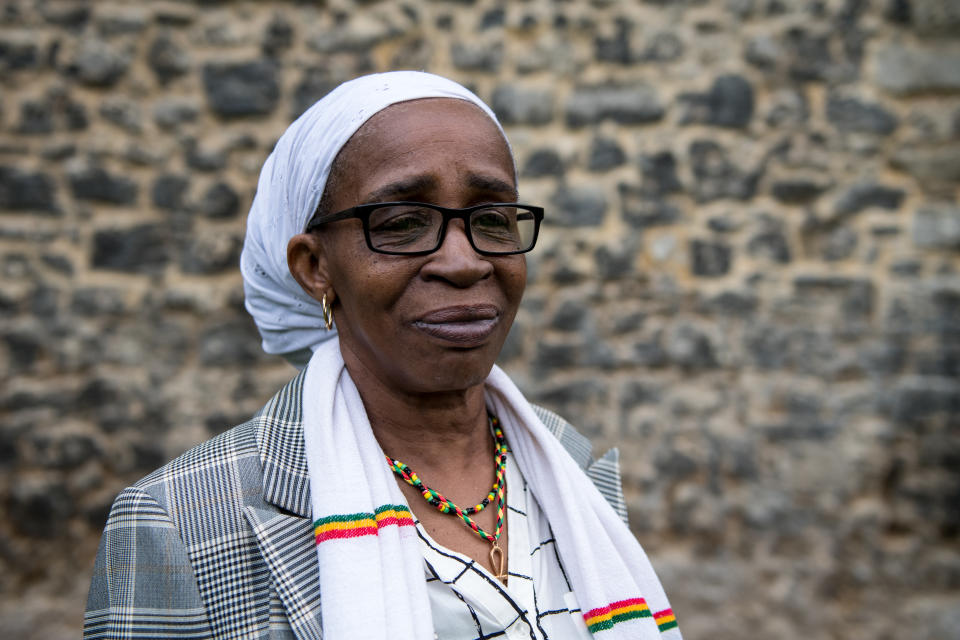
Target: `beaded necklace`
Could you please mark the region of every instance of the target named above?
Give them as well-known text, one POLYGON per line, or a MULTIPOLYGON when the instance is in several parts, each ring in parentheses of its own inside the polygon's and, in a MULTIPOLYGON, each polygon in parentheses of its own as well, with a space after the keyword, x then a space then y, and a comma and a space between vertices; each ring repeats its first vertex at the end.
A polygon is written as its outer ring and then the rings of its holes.
POLYGON ((503 431, 496 416, 490 416, 490 424, 493 431, 495 443, 496 475, 494 483, 488 495, 479 503, 473 507, 461 508, 449 500, 439 492, 427 486, 409 466, 389 456, 385 456, 392 470, 408 484, 417 489, 428 503, 434 506, 441 512, 456 515, 480 537, 492 543, 490 554, 491 564, 498 569, 496 577, 506 584, 505 559, 503 551, 498 542, 503 529, 506 508, 505 501, 505 470, 508 449, 503 431), (493 534, 484 531, 470 516, 481 511, 494 500, 498 502, 496 528, 493 534))

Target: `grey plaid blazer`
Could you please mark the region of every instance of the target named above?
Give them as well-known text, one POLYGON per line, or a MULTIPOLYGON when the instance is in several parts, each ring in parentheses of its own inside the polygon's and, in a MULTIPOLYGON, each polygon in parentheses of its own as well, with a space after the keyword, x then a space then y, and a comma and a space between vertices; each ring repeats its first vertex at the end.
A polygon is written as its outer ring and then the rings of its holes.
MULTIPOLYGON (((301 401, 304 377, 302 373, 285 386, 252 419, 196 447, 124 490, 114 502, 98 551, 85 615, 84 638, 321 638, 320 593, 311 514, 309 486, 301 414, 301 401)), ((557 415, 535 406, 538 414, 622 517, 626 516, 615 449, 591 465, 590 443, 557 415)))

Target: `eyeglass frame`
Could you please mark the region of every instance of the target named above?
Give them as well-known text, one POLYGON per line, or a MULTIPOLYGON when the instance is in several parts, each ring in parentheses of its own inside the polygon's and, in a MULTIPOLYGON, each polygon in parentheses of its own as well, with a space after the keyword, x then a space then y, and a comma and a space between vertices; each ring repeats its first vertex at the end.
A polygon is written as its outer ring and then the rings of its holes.
POLYGON ((427 255, 436 252, 441 248, 446 237, 447 227, 450 220, 459 219, 463 221, 465 234, 471 246, 478 254, 486 256, 501 256, 521 254, 531 251, 536 244, 544 214, 544 208, 515 202, 507 203, 486 203, 464 208, 451 208, 429 203, 406 201, 393 201, 361 204, 338 212, 314 217, 307 225, 304 232, 309 233, 328 223, 355 218, 361 220, 367 246, 373 252, 388 255, 417 256, 427 255), (384 250, 374 247, 370 236, 369 219, 371 212, 379 208, 390 206, 419 206, 438 211, 443 215, 436 246, 432 249, 412 252, 401 252, 384 250), (534 220, 534 231, 529 247, 525 249, 505 252, 493 252, 479 249, 474 242, 469 217, 475 211, 502 206, 521 208, 533 214, 534 220))

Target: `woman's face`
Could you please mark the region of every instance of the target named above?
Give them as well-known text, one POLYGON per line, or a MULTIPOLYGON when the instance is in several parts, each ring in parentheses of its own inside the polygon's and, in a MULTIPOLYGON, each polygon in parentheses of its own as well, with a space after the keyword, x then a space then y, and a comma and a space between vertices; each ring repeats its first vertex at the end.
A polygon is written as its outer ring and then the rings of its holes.
MULTIPOLYGON (((366 246, 360 219, 330 223, 319 232, 323 256, 318 263, 326 271, 344 358, 350 364, 357 364, 387 387, 409 393, 461 391, 484 382, 506 338, 525 287, 526 267, 523 255, 491 257, 478 255, 470 245, 460 220, 450 221, 441 249, 427 256, 399 256, 374 253, 366 246)), ((490 202, 515 201, 517 197, 512 159, 508 147, 494 123, 476 106, 457 99, 424 99, 394 105, 373 116, 347 143, 337 161, 337 173, 327 196, 330 213, 364 203, 392 201, 418 201, 456 208, 490 202)))

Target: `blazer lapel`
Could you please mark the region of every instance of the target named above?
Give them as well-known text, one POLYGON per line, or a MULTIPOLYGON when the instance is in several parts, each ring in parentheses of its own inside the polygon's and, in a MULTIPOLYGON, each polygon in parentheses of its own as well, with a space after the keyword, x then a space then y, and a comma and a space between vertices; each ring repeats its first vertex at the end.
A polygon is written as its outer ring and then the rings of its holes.
POLYGON ((290 624, 297 638, 304 640, 321 640, 322 634, 318 564, 314 543, 313 527, 310 519, 285 514, 270 510, 247 506, 244 511, 248 521, 253 529, 262 555, 267 563, 279 596, 285 607, 290 624))
POLYGON ((302 639, 319 640, 322 636, 319 576, 311 514, 309 484, 304 444, 301 403, 304 375, 303 371, 276 395, 258 414, 257 445, 263 472, 262 496, 267 505, 250 503, 245 506, 244 513, 256 536, 260 551, 268 566, 295 635, 302 639))

